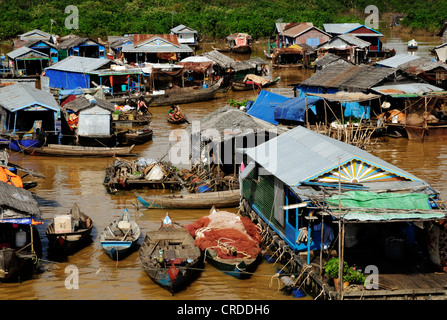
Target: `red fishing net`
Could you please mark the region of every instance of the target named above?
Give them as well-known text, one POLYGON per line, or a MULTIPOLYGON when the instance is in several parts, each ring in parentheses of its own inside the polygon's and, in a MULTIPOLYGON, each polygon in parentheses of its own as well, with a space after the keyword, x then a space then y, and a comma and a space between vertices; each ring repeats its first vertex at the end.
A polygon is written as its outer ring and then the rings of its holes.
POLYGON ((260 253, 260 249, 259 245, 261 241, 261 236, 255 224, 247 217, 240 217, 235 214, 223 211, 215 211, 208 216, 200 218, 195 222, 184 227, 195 239, 195 244, 202 250, 209 248, 214 250, 219 257, 225 259, 251 257, 255 257, 260 253))

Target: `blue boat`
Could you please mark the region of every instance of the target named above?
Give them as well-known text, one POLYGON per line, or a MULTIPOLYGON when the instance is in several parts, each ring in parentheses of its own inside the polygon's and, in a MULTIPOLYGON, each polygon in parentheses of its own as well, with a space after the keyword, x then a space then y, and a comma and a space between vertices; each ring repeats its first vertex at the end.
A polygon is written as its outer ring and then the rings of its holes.
POLYGON ((120 218, 114 221, 104 229, 100 236, 101 246, 108 256, 114 260, 118 260, 123 259, 131 253, 136 248, 141 232, 139 227, 135 221, 131 218, 127 209, 125 209, 120 218))

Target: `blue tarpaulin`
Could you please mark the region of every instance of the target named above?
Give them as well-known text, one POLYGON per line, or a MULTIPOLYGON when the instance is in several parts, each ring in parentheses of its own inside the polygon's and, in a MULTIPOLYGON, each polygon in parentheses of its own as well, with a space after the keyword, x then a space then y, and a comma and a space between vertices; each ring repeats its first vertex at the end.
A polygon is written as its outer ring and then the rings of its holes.
POLYGON ((90 88, 90 76, 87 74, 71 72, 56 70, 47 69, 45 74, 50 80, 50 87, 60 89, 69 89, 86 88, 90 88))
POLYGON ((261 90, 257 98, 247 112, 250 115, 268 122, 276 125, 279 123, 275 120, 274 111, 276 106, 290 99, 290 98, 264 90, 261 90))
POLYGON ((370 107, 361 105, 360 104, 359 102, 347 102, 343 104, 345 108, 344 116, 347 117, 352 117, 366 119, 370 119, 370 107))
MULTIPOLYGON (((280 104, 275 107, 274 112, 274 120, 279 121, 283 120, 292 121, 305 122, 306 118, 306 102, 308 109, 315 105, 319 101, 323 99, 316 97, 308 97, 306 98, 294 98, 280 104)), ((315 108, 311 110, 316 114, 315 108)))

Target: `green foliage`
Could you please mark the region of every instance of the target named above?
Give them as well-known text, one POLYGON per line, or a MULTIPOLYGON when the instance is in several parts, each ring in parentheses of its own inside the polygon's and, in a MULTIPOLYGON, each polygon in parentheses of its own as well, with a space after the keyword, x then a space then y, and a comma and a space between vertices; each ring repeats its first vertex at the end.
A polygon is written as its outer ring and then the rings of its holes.
MULTIPOLYGON (((346 261, 343 261, 343 280, 351 283, 352 284, 363 284, 366 278, 363 274, 357 270, 355 266, 350 267, 346 261)), ((324 268, 325 274, 334 279, 339 278, 339 258, 335 257, 330 259, 325 263, 324 268)))
MULTIPOLYGON (((0 0, 0 39, 9 39, 27 31, 37 28, 63 36, 71 33, 93 37, 104 37, 110 35, 121 35, 125 33, 169 33, 171 28, 179 24, 183 24, 197 30, 202 37, 223 38, 231 32, 247 32, 255 38, 268 37, 274 34, 276 21, 281 18, 283 22, 313 22, 315 26, 322 28, 323 23, 348 22, 362 22, 366 16, 364 9, 371 2, 364 0, 309 0, 305 1, 291 0, 217 0, 213 1, 201 0, 114 0, 94 1, 73 0, 68 3, 61 0, 26 0, 22 1, 0 0), (77 6, 79 10, 79 30, 66 29, 64 23, 68 15, 64 11, 68 4, 77 6)), ((401 0, 376 0, 374 4, 379 8, 381 15, 387 12, 403 12, 407 17, 401 22, 408 27, 438 30, 442 25, 447 14, 446 0, 437 1, 401 0)))

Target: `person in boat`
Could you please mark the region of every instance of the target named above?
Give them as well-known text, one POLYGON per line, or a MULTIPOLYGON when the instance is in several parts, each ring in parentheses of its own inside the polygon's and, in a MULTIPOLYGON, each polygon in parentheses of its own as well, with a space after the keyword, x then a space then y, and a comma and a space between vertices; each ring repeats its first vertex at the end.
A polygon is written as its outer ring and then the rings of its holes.
POLYGON ((141 114, 146 114, 148 109, 146 102, 143 96, 140 96, 138 101, 137 110, 137 111, 143 113, 141 114))
POLYGON ((170 118, 174 120, 174 121, 178 121, 184 119, 184 117, 182 113, 180 111, 178 106, 176 106, 172 105, 170 110, 169 113, 170 118))

